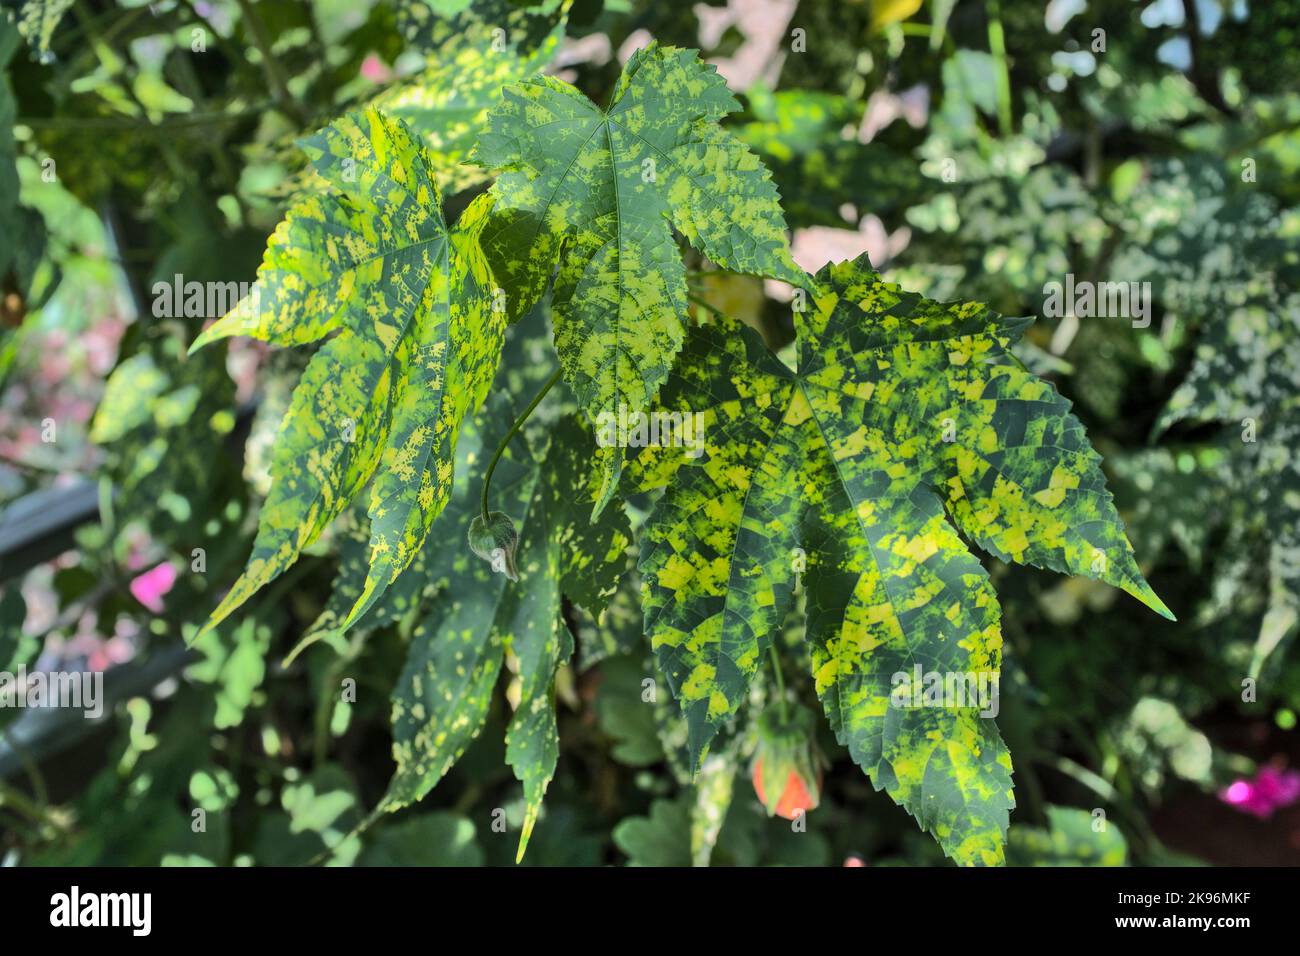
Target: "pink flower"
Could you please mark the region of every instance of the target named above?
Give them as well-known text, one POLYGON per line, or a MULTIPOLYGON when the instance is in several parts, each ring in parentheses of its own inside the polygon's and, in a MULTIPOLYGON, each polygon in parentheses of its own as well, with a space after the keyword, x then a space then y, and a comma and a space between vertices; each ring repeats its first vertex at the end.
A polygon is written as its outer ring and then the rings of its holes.
POLYGON ((1242 811, 1263 819, 1270 817, 1275 810, 1296 803, 1300 798, 1300 770, 1284 771, 1267 764, 1258 770, 1253 780, 1239 779, 1219 793, 1219 797, 1222 801, 1242 811))
POLYGON ((91 651, 87 659, 87 667, 92 671, 104 671, 117 664, 123 663, 131 659, 134 655, 134 648, 129 641, 121 637, 113 637, 106 640, 101 641, 99 646, 91 651))
POLYGON ((129 586, 132 595, 143 605, 155 614, 163 612, 163 597, 171 590, 176 580, 177 572, 171 564, 164 562, 134 578, 129 586))
POLYGON ((381 60, 377 54, 369 52, 364 59, 360 69, 360 76, 374 83, 385 83, 392 79, 393 73, 390 67, 381 60))

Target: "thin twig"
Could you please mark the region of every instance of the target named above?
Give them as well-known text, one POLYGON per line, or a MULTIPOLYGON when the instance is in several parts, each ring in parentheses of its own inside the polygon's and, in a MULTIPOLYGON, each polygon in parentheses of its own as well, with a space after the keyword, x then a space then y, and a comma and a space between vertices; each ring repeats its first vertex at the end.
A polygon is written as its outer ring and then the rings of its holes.
POLYGON ((560 377, 561 369, 557 367, 528 405, 518 417, 507 434, 498 445, 484 477, 481 498, 481 514, 485 523, 488 519, 488 505, 490 485, 495 468, 509 443, 524 425, 529 417, 560 377))
POLYGON ((272 42, 264 25, 254 9, 250 0, 236 0, 254 45, 259 51, 268 83, 280 109, 293 120, 305 126, 308 120, 306 113, 290 93, 286 80, 272 51, 272 42))

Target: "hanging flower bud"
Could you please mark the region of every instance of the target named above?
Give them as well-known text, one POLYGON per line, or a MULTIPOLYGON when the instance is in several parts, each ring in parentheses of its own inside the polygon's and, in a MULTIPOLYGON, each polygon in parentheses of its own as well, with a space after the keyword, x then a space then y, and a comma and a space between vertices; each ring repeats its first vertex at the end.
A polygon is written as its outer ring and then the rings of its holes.
POLYGON ((784 716, 779 706, 769 705, 759 718, 757 726, 757 745, 752 766, 752 780, 756 795, 769 813, 793 821, 800 813, 814 810, 819 802, 824 759, 816 747, 814 737, 815 718, 811 712, 797 705, 790 706, 784 716))
POLYGON ((515 561, 515 553, 518 542, 518 534, 513 520, 503 512, 493 511, 488 513, 486 522, 481 514, 473 518, 468 533, 468 539, 471 550, 477 555, 490 563, 495 572, 504 573, 512 581, 519 581, 515 561))

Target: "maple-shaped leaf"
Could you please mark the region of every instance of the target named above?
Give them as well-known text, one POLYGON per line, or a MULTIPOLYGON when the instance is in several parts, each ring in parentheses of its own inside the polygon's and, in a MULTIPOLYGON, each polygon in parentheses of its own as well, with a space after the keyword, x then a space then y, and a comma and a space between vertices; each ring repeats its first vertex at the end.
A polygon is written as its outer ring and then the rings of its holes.
MULTIPOLYGON (((506 759, 524 786, 526 808, 518 851, 521 860, 559 756, 553 684, 558 667, 573 655, 573 639, 561 614, 562 594, 592 613, 599 613, 618 583, 631 533, 622 508, 609 508, 596 523, 589 519, 586 465, 595 447, 593 436, 571 416, 553 427, 544 450, 531 452, 522 436, 516 437, 497 466, 492 484, 494 505, 512 518, 518 531, 518 581, 512 581, 502 565, 481 559, 463 545, 440 544, 419 569, 422 577, 439 582, 442 594, 416 628, 406 665, 393 698, 393 755, 398 768, 380 809, 393 811, 422 798, 447 772, 481 728, 506 651, 517 659, 518 701, 506 735, 506 759)), ((460 484, 439 525, 441 542, 463 542, 482 505, 476 492, 494 448, 512 420, 507 403, 496 394, 464 438, 465 454, 458 462, 474 479, 460 484)))
POLYGON ((665 409, 703 416, 704 452, 692 459, 679 449, 647 448, 636 464, 642 486, 669 484, 646 526, 640 557, 646 632, 686 715, 695 764, 721 725, 736 712, 800 585, 807 589, 807 627, 815 684, 833 729, 878 789, 885 789, 960 863, 999 863, 1012 797, 1010 758, 982 699, 952 706, 892 706, 897 676, 959 675, 992 681, 999 672, 1002 641, 998 603, 986 573, 958 532, 1000 558, 1106 580, 1169 616, 1138 570, 1095 454, 1066 402, 1051 385, 1006 359, 1027 320, 1005 320, 977 303, 943 304, 901 291, 879 278, 864 258, 822 269, 810 311, 797 313, 798 373, 782 364, 751 330, 727 320, 693 330, 661 399, 665 409))
POLYGON ((278 345, 300 345, 331 336, 309 362, 295 391, 272 453, 272 486, 261 512, 257 537, 246 569, 204 627, 210 629, 291 564, 372 478, 370 563, 365 586, 340 628, 349 627, 412 560, 450 492, 455 441, 464 418, 483 400, 498 363, 505 323, 504 312, 492 309, 493 280, 477 239, 492 199, 486 195, 473 202, 453 228, 446 226, 428 157, 416 136, 404 125, 372 110, 339 120, 302 144, 329 189, 300 199, 270 238, 253 294, 198 337, 191 350, 224 336, 245 335, 278 345))
MULTIPOLYGON (((791 260, 778 194, 762 162, 718 122, 739 106, 714 67, 701 63, 695 52, 651 44, 631 56, 604 111, 558 78, 541 77, 506 88, 471 159, 500 173, 492 191, 497 201, 482 240, 515 318, 539 300, 558 265, 553 294, 555 342, 565 377, 583 410, 593 419, 645 409, 667 377, 683 338, 688 296, 684 268, 673 235, 674 226, 700 251, 724 268, 803 284, 808 278, 791 260)), ((622 466, 622 449, 610 447, 597 451, 601 480, 596 512, 614 491, 622 466)))

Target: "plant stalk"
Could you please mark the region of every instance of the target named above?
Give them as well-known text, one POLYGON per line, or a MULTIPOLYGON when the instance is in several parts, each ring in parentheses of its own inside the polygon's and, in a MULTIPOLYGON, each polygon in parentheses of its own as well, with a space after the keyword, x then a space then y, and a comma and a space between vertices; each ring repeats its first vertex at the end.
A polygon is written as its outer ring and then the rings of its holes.
POLYGON ((1013 133, 1013 125, 1010 82, 1005 43, 1005 37, 997 0, 987 0, 988 20, 988 40, 991 53, 997 65, 996 87, 999 128, 1001 135, 1005 137, 1013 133))
POLYGON ((481 499, 481 513, 484 521, 488 521, 488 501, 491 482, 496 466, 509 443, 520 430, 536 408, 561 376, 561 369, 557 367, 516 420, 509 431, 498 445, 484 477, 481 499))
POLYGON ((246 27, 255 46, 261 55, 262 63, 268 84, 280 109, 293 120, 305 126, 308 119, 307 114, 289 91, 287 82, 273 53, 271 38, 260 18, 253 7, 251 0, 236 0, 246 27))
POLYGON ((779 656, 774 640, 769 646, 769 650, 774 674, 779 708, 783 725, 788 723, 788 712, 784 679, 779 656))

